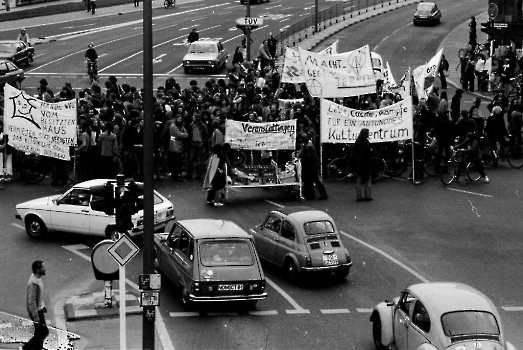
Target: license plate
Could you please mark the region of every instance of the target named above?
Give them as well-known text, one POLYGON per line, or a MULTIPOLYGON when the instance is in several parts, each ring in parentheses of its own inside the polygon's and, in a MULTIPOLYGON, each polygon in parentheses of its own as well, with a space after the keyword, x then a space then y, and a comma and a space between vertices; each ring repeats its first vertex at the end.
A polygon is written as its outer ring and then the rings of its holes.
POLYGON ((339 263, 337 254, 331 254, 327 255, 323 255, 323 265, 326 266, 331 266, 338 265, 339 263))
POLYGON ((218 291, 234 291, 243 290, 243 285, 239 284, 233 284, 229 285, 219 285, 218 287, 218 291))

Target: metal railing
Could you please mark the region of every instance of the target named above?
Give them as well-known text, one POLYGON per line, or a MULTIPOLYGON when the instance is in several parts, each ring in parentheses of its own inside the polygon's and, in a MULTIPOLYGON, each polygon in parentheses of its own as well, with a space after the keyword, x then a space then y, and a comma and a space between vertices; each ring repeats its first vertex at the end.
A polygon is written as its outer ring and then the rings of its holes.
POLYGON ((320 32, 333 25, 350 18, 361 15, 362 13, 367 12, 395 4, 408 1, 409 0, 357 0, 350 2, 342 2, 320 11, 318 11, 317 27, 317 31, 315 30, 316 24, 316 14, 313 14, 285 28, 274 37, 278 40, 278 54, 283 56, 286 46, 294 47, 304 40, 315 34, 320 32))

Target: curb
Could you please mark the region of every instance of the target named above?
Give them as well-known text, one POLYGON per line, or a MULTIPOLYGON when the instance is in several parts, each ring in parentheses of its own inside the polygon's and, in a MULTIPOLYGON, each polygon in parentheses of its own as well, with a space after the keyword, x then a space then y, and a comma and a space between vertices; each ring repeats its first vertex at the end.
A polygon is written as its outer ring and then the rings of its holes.
MULTIPOLYGON (((112 292, 112 297, 113 307, 109 308, 105 307, 105 297, 103 292, 85 293, 78 295, 72 297, 66 301, 63 307, 66 321, 72 321, 96 318, 118 316, 120 311, 120 295, 118 290, 112 292)), ((127 292, 125 295, 125 309, 126 315, 142 314, 142 309, 140 306, 139 296, 134 293, 127 292)))

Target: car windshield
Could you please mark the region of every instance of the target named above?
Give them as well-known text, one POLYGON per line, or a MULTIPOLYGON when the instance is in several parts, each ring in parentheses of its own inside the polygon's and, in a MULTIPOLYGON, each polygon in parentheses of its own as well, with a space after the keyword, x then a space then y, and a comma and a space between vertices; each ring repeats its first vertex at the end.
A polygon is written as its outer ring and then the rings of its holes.
POLYGON ((249 266, 254 264, 254 257, 250 247, 251 246, 249 241, 241 240, 226 240, 222 241, 214 240, 208 240, 210 241, 205 241, 200 244, 200 260, 202 265, 210 267, 215 266, 249 266))
POLYGON ((499 327, 495 317, 491 313, 484 311, 458 311, 456 312, 446 313, 441 318, 444 334, 449 337, 459 335, 489 334, 494 335, 499 335, 499 327))
POLYGON ((14 44, 8 43, 0 43, 0 52, 7 53, 9 53, 15 51, 15 46, 17 46, 13 43, 14 44))
POLYGON ((304 230, 307 235, 327 234, 334 233, 334 229, 333 225, 330 221, 324 220, 322 221, 318 221, 308 222, 304 224, 304 230))
POLYGON ((189 50, 190 53, 214 53, 217 51, 216 47, 217 46, 212 44, 192 43, 189 50))

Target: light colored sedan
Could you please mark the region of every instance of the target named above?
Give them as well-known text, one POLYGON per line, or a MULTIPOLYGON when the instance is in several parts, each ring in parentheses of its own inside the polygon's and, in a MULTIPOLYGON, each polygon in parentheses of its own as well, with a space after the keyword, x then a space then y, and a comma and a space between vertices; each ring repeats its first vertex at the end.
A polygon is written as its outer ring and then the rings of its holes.
POLYGON ((283 268, 289 279, 295 279, 308 273, 331 272, 342 279, 348 276, 352 263, 349 252, 344 245, 337 227, 332 217, 325 212, 304 206, 281 208, 270 212, 263 223, 251 229, 249 233, 253 236, 258 253, 262 259, 283 268))
POLYGON ((485 294, 469 286, 461 283, 443 282, 413 284, 402 292, 400 297, 390 301, 381 302, 374 308, 370 319, 373 324, 373 338, 377 350, 393 349, 406 350, 515 350, 514 346, 506 340, 497 308, 485 294))
MULTIPOLYGON (((17 213, 16 217, 24 222, 27 234, 32 238, 42 238, 50 231, 56 231, 102 235, 114 240, 118 239, 120 235, 116 229, 115 216, 106 214, 102 211, 94 210, 92 204, 96 202, 95 208, 100 208, 100 201, 105 200, 99 193, 92 193, 92 189, 114 180, 96 179, 77 184, 63 194, 44 197, 21 203, 16 206, 17 213)), ((163 232, 167 223, 175 219, 173 203, 154 190, 154 228, 156 232, 163 232)), ((141 210, 132 216, 133 228, 128 232, 131 237, 143 235, 143 210, 141 210)))
POLYGON ((221 42, 217 40, 199 40, 194 42, 189 46, 188 53, 184 56, 183 61, 184 72, 187 74, 194 70, 200 70, 209 69, 216 73, 218 73, 222 67, 226 66, 228 56, 228 52, 224 48, 221 42))
POLYGON ((20 90, 22 82, 25 78, 24 71, 11 62, 6 60, 0 60, 0 88, 3 89, 4 85, 8 84, 20 90))

